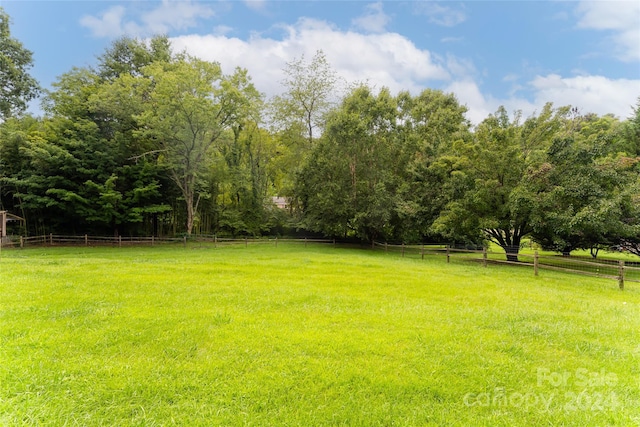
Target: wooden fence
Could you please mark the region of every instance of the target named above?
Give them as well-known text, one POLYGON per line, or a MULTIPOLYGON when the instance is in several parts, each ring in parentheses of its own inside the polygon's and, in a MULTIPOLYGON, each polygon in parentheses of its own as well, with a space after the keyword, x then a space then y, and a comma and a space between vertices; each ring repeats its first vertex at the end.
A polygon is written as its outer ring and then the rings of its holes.
MULTIPOLYGON (((505 260, 505 253, 470 247, 466 248, 459 248, 444 244, 401 245, 373 242, 370 249, 414 257, 443 256, 449 264, 450 260, 478 262, 486 267, 490 264, 507 264, 532 269, 535 276, 543 269, 614 279, 618 281, 619 288, 623 290, 626 282, 640 282, 640 262, 635 262, 577 257, 538 255, 537 251, 533 253, 519 253, 517 262, 505 260)), ((284 238, 221 238, 214 235, 196 235, 170 238, 150 237, 127 237, 123 236, 105 237, 84 235, 80 236, 48 235, 0 239, 0 251, 3 247, 56 246, 115 246, 119 247, 136 245, 179 244, 186 246, 188 242, 212 244, 214 247, 228 245, 271 244, 277 247, 279 242, 306 244, 315 243, 330 244, 334 246, 345 244, 332 239, 284 238)))
POLYGON ((326 243, 337 244, 335 239, 313 239, 303 238, 299 239, 259 238, 221 238, 214 235, 197 235, 177 237, 136 237, 118 236, 110 237, 85 235, 77 236, 69 236, 49 234, 47 235, 24 237, 20 236, 0 241, 0 247, 6 247, 21 248, 37 246, 115 246, 119 247, 126 246, 166 244, 166 243, 181 244, 185 245, 189 242, 202 243, 211 243, 215 246, 220 245, 232 245, 242 244, 246 246, 250 244, 273 244, 277 246, 279 241, 294 242, 305 244, 310 243, 326 243))
POLYGON ((402 256, 420 256, 423 260, 426 256, 435 255, 446 256, 447 262, 451 262, 451 259, 471 261, 481 263, 485 268, 490 264, 506 264, 515 266, 532 268, 534 276, 538 276, 541 269, 553 270, 618 280, 619 289, 623 290, 626 282, 635 282, 640 283, 640 260, 636 262, 627 262, 619 260, 596 259, 583 257, 554 255, 539 255, 537 251, 530 253, 526 252, 517 254, 518 261, 507 261, 505 253, 501 251, 497 252, 485 249, 465 248, 455 248, 450 245, 438 244, 410 245, 392 245, 385 243, 374 242, 371 248, 388 252, 398 253, 402 256))

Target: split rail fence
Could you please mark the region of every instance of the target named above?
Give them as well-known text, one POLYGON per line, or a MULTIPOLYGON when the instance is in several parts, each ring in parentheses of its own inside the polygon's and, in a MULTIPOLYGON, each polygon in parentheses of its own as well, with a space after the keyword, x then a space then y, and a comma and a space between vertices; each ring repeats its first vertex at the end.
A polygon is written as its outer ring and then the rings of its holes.
POLYGON ((446 256, 448 264, 452 259, 477 262, 486 267, 490 264, 506 264, 526 268, 532 268, 534 275, 538 276, 541 269, 560 271, 577 274, 613 279, 618 281, 619 288, 623 290, 626 282, 633 282, 640 283, 640 261, 634 261, 626 262, 622 260, 598 259, 584 257, 553 255, 539 255, 537 251, 533 253, 523 252, 511 255, 517 256, 517 261, 507 261, 505 252, 492 251, 485 248, 480 249, 468 248, 458 248, 443 244, 405 245, 392 245, 385 243, 374 242, 371 248, 388 252, 399 253, 403 256, 420 256, 423 260, 426 256, 435 255, 446 256))
MULTIPOLYGON (((409 257, 418 257, 439 256, 446 257, 446 262, 457 261, 470 261, 480 263, 485 267, 491 264, 507 264, 524 268, 532 268, 534 275, 538 276, 540 269, 561 271, 571 273, 613 279, 618 281, 619 288, 623 290, 626 282, 640 283, 640 262, 627 262, 620 260, 596 259, 583 257, 542 255, 526 252, 517 254, 517 261, 506 260, 505 253, 492 251, 485 248, 457 248, 447 244, 395 245, 385 243, 373 242, 370 248, 409 257)), ((172 243, 187 246, 187 243, 196 243, 213 244, 214 247, 228 245, 271 244, 277 247, 279 242, 306 244, 319 243, 345 246, 333 239, 249 238, 236 239, 232 238, 220 238, 214 235, 198 235, 169 238, 151 237, 99 237, 86 235, 80 236, 65 236, 49 234, 40 236, 24 237, 0 240, 0 250, 4 247, 55 246, 116 246, 151 245, 172 243)))

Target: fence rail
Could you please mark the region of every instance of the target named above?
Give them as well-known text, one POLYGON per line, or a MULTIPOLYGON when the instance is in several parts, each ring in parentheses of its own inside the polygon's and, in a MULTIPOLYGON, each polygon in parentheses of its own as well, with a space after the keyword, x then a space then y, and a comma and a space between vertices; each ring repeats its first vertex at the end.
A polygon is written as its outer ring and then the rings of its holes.
MULTIPOLYGON (((517 261, 505 259, 505 253, 470 247, 463 248, 445 244, 398 245, 373 241, 370 249, 400 254, 404 256, 418 256, 422 259, 428 256, 445 256, 448 263, 453 259, 465 261, 480 262, 485 268, 490 264, 505 264, 533 268, 534 275, 538 275, 540 269, 551 270, 618 280, 620 290, 624 289, 625 282, 640 282, 640 262, 630 262, 602 259, 595 260, 581 257, 538 255, 537 251, 533 253, 517 253, 517 261)), ((14 247, 45 246, 123 246, 169 244, 208 243, 215 246, 269 244, 277 246, 279 242, 304 244, 315 243, 338 245, 335 239, 296 238, 222 238, 215 235, 197 235, 178 237, 135 237, 119 236, 109 237, 84 235, 78 236, 50 235, 7 238, 0 239, 0 249, 14 247)))
POLYGON ((77 236, 48 234, 37 236, 6 238, 0 241, 0 248, 39 246, 111 246, 138 245, 152 245, 166 243, 211 243, 215 245, 264 244, 273 244, 277 245, 279 241, 285 241, 289 243, 298 243, 306 245, 308 243, 330 243, 336 245, 336 239, 327 239, 291 238, 283 239, 275 237, 263 238, 222 238, 215 235, 197 235, 177 237, 143 237, 117 236, 111 237, 83 235, 77 236))
POLYGON ((628 262, 616 260, 599 259, 595 260, 577 257, 538 255, 537 251, 533 253, 517 253, 517 261, 507 260, 505 252, 496 252, 485 249, 467 248, 457 248, 446 245, 435 244, 413 245, 393 245, 386 243, 374 242, 371 248, 387 252, 400 253, 404 256, 414 256, 418 255, 422 258, 428 255, 445 255, 448 263, 452 259, 481 262, 485 267, 490 264, 504 264, 523 267, 533 268, 534 275, 538 275, 540 269, 544 269, 611 279, 617 280, 620 290, 624 289, 625 282, 633 282, 640 283, 640 262, 628 262))

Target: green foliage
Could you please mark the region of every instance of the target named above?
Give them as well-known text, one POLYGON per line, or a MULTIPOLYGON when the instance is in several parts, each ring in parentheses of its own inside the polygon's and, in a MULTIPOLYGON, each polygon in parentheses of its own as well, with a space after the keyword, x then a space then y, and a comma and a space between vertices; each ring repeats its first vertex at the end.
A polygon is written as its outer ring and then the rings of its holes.
POLYGON ((376 97, 369 88, 363 86, 354 90, 343 102, 342 106, 329 117, 325 134, 314 150, 308 164, 301 174, 299 195, 304 208, 306 225, 313 230, 336 236, 354 236, 365 239, 373 239, 386 233, 394 205, 395 188, 398 184, 395 173, 398 150, 393 133, 396 121, 396 101, 385 88, 376 97))
POLYGON ((281 96, 276 96, 272 101, 272 120, 283 129, 299 129, 307 140, 309 148, 313 145, 314 139, 324 129, 326 117, 331 108, 335 90, 338 82, 337 74, 331 67, 322 51, 317 51, 311 62, 305 62, 304 57, 296 59, 286 65, 284 70, 286 77, 282 83, 286 92, 281 96))
POLYGON ((618 154, 620 129, 618 121, 610 117, 585 116, 573 118, 565 136, 557 136, 548 150, 545 161, 527 177, 538 194, 538 208, 535 214, 533 237, 543 248, 568 253, 577 249, 591 249, 595 257, 599 248, 607 248, 618 243, 624 228, 622 222, 626 188, 631 182, 629 172, 629 158, 624 154, 618 154))
POLYGON ((439 157, 455 140, 468 138, 468 124, 464 117, 465 108, 460 106, 455 98, 438 91, 426 90, 414 98, 406 92, 394 97, 385 88, 376 95, 366 85, 353 90, 343 101, 342 105, 329 116, 325 133, 313 151, 307 166, 300 175, 298 193, 304 209, 304 224, 312 230, 338 236, 353 236, 368 240, 383 239, 409 241, 418 241, 426 235, 438 211, 445 204, 448 167, 439 157))
POLYGON ((520 113, 516 113, 512 121, 503 107, 486 119, 476 128, 473 138, 468 141, 460 140, 453 145, 450 156, 454 159, 456 168, 467 187, 459 190, 457 195, 442 211, 434 224, 434 230, 452 238, 465 235, 472 240, 477 238, 477 231, 481 230, 486 238, 496 243, 507 252, 507 258, 516 261, 522 238, 533 230, 533 217, 536 212, 537 194, 529 185, 528 173, 539 166, 554 136, 563 128, 568 108, 553 109, 548 103, 539 115, 530 117, 521 123, 520 113))
MULTIPOLYGON (((406 161, 406 171, 399 189, 400 200, 397 206, 398 219, 402 225, 401 232, 395 237, 405 241, 419 241, 426 238, 430 241, 436 241, 440 236, 433 234, 432 224, 448 202, 454 198, 461 183, 461 175, 455 172, 455 160, 449 156, 453 144, 458 144, 462 141, 469 141, 471 135, 468 122, 465 117, 466 107, 460 105, 454 95, 434 90, 426 90, 413 98, 407 93, 401 93, 398 97, 399 108, 400 136, 403 141, 403 161, 406 161)), ((462 241, 474 233, 465 231, 461 236, 455 236, 454 240, 462 241)))
POLYGON ((566 252, 582 248, 593 251, 618 245, 636 251, 639 244, 640 103, 625 122, 610 115, 577 115, 577 109, 544 107, 540 113, 525 119, 518 113, 511 117, 503 107, 473 129, 455 95, 427 89, 416 95, 356 86, 338 101, 336 75, 321 50, 309 62, 300 57, 285 66, 284 92, 266 106, 243 68, 225 75, 217 62, 202 61, 184 53, 174 54, 166 35, 143 40, 126 37, 114 41, 99 58, 96 68, 75 68, 60 76, 44 99, 45 118, 13 117, 36 92, 26 72, 31 64, 31 54, 9 36, 8 17, 0 10, 0 59, 7 62, 6 51, 16 54, 18 69, 2 68, 0 79, 13 78, 24 91, 3 97, 0 128, 0 207, 25 217, 27 233, 189 234, 194 233, 256 236, 267 233, 308 232, 329 236, 411 243, 429 241, 482 244, 491 239, 505 249, 514 261, 523 238, 531 237, 544 248, 566 252), (286 197, 287 209, 277 209, 271 201, 274 196, 286 197))
POLYGON ((10 18, 0 6, 0 121, 10 117, 25 110, 28 102, 36 97, 40 90, 37 81, 28 73, 33 63, 32 52, 26 49, 21 42, 11 37, 10 28, 10 18))

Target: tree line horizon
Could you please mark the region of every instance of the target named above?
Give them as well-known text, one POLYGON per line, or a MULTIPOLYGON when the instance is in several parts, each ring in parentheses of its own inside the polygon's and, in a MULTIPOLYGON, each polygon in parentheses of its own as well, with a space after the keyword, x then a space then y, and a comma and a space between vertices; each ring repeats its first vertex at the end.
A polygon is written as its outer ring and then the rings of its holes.
POLYGON ((466 117, 466 109, 453 94, 428 88, 416 95, 405 91, 393 94, 386 88, 375 90, 364 83, 350 84, 338 94, 338 77, 320 50, 307 62, 304 57, 289 62, 284 69, 283 93, 268 100, 254 86, 246 69, 237 68, 226 75, 218 64, 173 51, 166 35, 145 40, 126 37, 116 40, 99 56, 96 67, 76 67, 59 77, 49 90, 42 92, 43 117, 24 115, 26 104, 42 91, 28 73, 32 54, 9 35, 8 18, 0 9, 0 59, 17 67, 0 73, 3 89, 0 112, 0 208, 25 218, 20 234, 105 234, 129 236, 211 234, 234 236, 286 235, 299 233, 371 241, 481 244, 493 240, 515 259, 524 238, 530 238, 544 248, 565 253, 580 249, 622 248, 640 255, 640 98, 627 119, 581 112, 576 107, 547 105, 530 117, 501 108, 473 127, 466 117), (288 209, 278 209, 272 201, 274 196, 287 198, 288 209))

